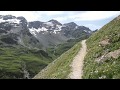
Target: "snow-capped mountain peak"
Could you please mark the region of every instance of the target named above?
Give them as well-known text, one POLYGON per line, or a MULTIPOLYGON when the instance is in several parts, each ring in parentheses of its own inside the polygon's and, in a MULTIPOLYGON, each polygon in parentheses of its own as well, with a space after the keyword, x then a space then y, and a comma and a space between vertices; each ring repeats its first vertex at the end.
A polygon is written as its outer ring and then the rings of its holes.
POLYGON ((56 20, 52 20, 54 19, 51 20, 47 22, 41 22, 43 23, 39 22, 40 21, 29 22, 29 25, 28 26, 31 33, 32 34, 36 35, 36 33, 40 33, 45 34, 43 33, 48 32, 56 34, 60 32, 62 27, 62 24, 60 23, 56 20), (36 23, 36 22, 37 22, 37 26, 36 23), (34 31, 35 31, 35 32, 34 33, 34 31))
MULTIPOLYGON (((56 20, 53 19, 46 22, 37 21, 27 22, 27 21, 24 17, 20 16, 21 17, 17 17, 10 15, 0 15, 0 36, 9 35, 9 38, 12 38, 12 40, 19 44, 26 46, 25 43, 27 42, 25 41, 24 40, 25 37, 28 42, 26 43, 31 43, 31 45, 36 45, 34 46, 40 45, 44 45, 42 46, 48 47, 50 45, 55 45, 60 44, 60 43, 69 39, 71 39, 80 38, 82 34, 89 36, 92 32, 89 28, 82 26, 78 26, 76 23, 72 22, 64 24, 62 24, 56 20)), ((9 43, 8 41, 7 43, 9 43)), ((29 47, 29 44, 28 45, 29 47)))
POLYGON ((21 21, 14 16, 10 15, 0 15, 0 23, 6 23, 4 22, 9 23, 14 23, 19 24, 20 22, 21 21))
POLYGON ((53 20, 50 20, 46 22, 42 22, 38 21, 30 22, 29 23, 28 27, 31 33, 31 34, 36 35, 40 33, 41 34, 45 34, 46 32, 50 33, 59 34, 61 31, 61 33, 70 31, 71 32, 75 30, 80 30, 78 29, 83 30, 85 30, 83 31, 87 33, 91 33, 89 30, 89 28, 82 26, 78 26, 76 23, 72 22, 64 24, 62 24, 56 20, 52 19, 53 20))
POLYGON ((20 20, 16 19, 10 19, 4 20, 2 17, 0 20, 0 23, 7 22, 11 23, 15 23, 19 24, 20 22, 20 20))

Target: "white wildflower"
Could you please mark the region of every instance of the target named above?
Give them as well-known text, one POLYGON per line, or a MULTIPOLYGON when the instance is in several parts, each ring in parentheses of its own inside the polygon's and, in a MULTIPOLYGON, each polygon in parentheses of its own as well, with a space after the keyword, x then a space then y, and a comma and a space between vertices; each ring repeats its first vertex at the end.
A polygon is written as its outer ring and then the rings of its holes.
POLYGON ((114 60, 113 64, 117 63, 115 62, 114 60))
POLYGON ((104 75, 101 77, 106 78, 106 76, 104 75))
POLYGON ((103 72, 105 72, 104 70, 103 72))
POLYGON ((103 76, 99 77, 99 79, 105 79, 107 77, 105 75, 101 75, 103 76))
POLYGON ((99 77, 99 79, 102 79, 102 77, 99 77))
POLYGON ((98 70, 96 70, 95 73, 98 73, 98 70))

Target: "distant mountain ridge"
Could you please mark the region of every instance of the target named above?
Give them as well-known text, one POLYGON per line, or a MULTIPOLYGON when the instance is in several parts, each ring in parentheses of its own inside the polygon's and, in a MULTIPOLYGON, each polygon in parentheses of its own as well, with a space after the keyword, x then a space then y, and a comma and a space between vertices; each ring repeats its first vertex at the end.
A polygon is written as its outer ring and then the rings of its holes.
MULTIPOLYGON (((1 40, 6 34, 8 37, 8 33, 12 41, 14 41, 18 44, 29 47, 30 48, 36 47, 37 48, 48 48, 46 47, 57 45, 61 43, 65 42, 70 39, 82 38, 84 36, 90 36, 92 33, 92 31, 88 28, 84 26, 78 26, 76 23, 72 22, 64 24, 62 24, 56 20, 52 19, 46 22, 37 21, 29 22, 23 17, 22 16, 18 17, 17 17, 10 15, 0 15, 0 34, 1 40), (11 34, 14 34, 14 36, 11 36, 11 34)), ((3 40, 2 40, 3 42, 5 41, 3 40)))
POLYGON ((4 16, 0 16, 0 41, 1 45, 19 45, 17 44, 27 47, 32 47, 30 48, 35 47, 37 47, 41 44, 37 43, 40 42, 30 33, 28 28, 27 25, 27 21, 24 17, 20 16, 22 17, 17 17, 10 15, 6 15, 4 16))
POLYGON ((88 28, 84 26, 79 26, 73 22, 68 23, 64 24, 62 24, 56 20, 52 19, 52 20, 47 21, 49 22, 42 22, 38 21, 30 22, 28 23, 28 27, 32 35, 33 34, 43 45, 44 46, 48 47, 50 45, 56 45, 62 43, 60 42, 64 42, 70 39, 82 38, 84 36, 90 36, 92 33, 92 31, 88 28), (41 39, 42 37, 42 41, 41 39))

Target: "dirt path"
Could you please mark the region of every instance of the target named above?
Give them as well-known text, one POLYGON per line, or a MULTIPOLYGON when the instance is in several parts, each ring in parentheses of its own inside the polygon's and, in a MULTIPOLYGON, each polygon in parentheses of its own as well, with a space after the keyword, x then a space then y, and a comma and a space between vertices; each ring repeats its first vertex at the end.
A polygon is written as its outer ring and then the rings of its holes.
POLYGON ((82 44, 82 48, 81 49, 75 57, 71 65, 72 69, 72 71, 69 75, 70 79, 82 79, 82 73, 83 61, 86 54, 86 48, 87 50, 86 43, 85 44, 86 40, 84 40, 80 43, 82 44))

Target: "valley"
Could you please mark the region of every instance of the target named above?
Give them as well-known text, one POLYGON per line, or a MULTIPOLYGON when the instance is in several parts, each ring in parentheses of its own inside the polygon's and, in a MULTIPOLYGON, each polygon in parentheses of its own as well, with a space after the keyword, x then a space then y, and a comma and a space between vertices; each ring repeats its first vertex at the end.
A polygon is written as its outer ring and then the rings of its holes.
POLYGON ((53 19, 48 21, 49 22, 44 22, 38 21, 28 22, 24 17, 20 16, 21 17, 17 17, 10 15, 1 15, 0 18, 0 78, 3 79, 29 79, 34 77, 38 72, 44 68, 50 63, 56 59, 65 52, 71 48, 78 42, 89 37, 92 33, 92 31, 88 28, 83 26, 79 26, 73 22, 62 24, 56 20, 53 19))
MULTIPOLYGON (((27 21, 26 17, 21 16, 5 15, 0 15, 0 79, 119 79, 120 77, 120 70, 119 66, 120 62, 120 15, 116 17, 99 29, 94 30, 94 31, 87 27, 82 25, 78 25, 74 22, 62 23, 54 19, 49 20, 44 22, 39 20, 33 21, 27 21)), ((90 22, 89 19, 88 22, 90 22)), ((94 23, 96 22, 95 20, 94 23)))

